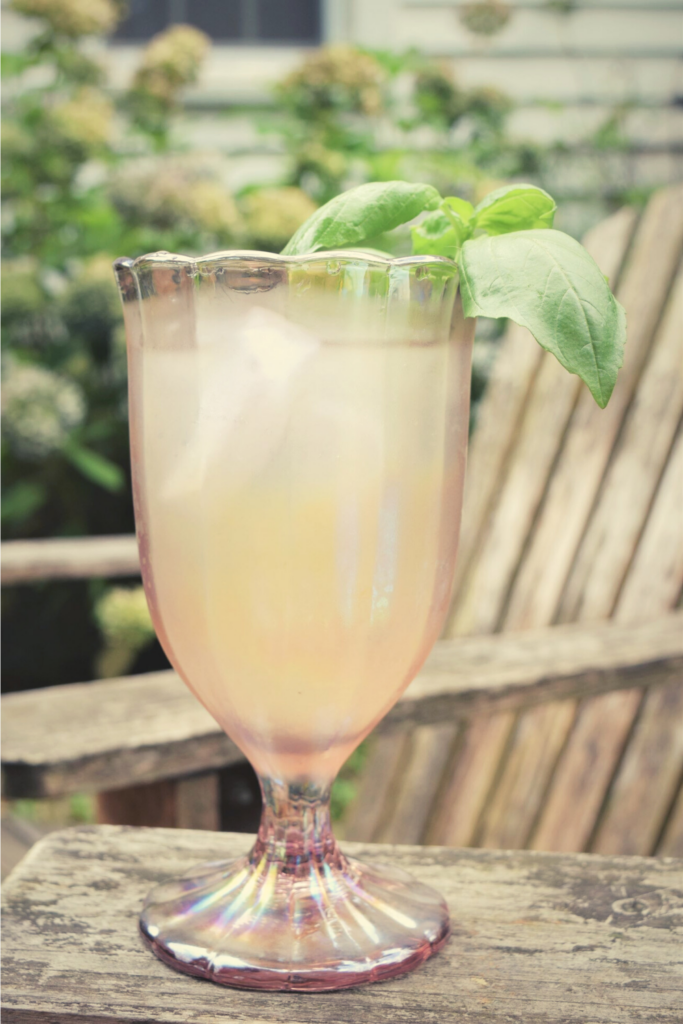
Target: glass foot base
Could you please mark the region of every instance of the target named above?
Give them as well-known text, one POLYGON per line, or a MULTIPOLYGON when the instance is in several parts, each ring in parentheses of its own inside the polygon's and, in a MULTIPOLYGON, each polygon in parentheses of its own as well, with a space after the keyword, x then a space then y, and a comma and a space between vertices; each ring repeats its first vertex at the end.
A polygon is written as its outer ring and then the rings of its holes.
POLYGON ((141 932, 155 954, 175 969, 225 985, 250 989, 298 991, 334 990, 395 977, 418 966, 445 944, 450 931, 447 907, 439 894, 396 867, 369 865, 339 856, 284 866, 263 855, 259 861, 252 857, 197 866, 187 877, 158 886, 149 894, 140 919, 141 932))

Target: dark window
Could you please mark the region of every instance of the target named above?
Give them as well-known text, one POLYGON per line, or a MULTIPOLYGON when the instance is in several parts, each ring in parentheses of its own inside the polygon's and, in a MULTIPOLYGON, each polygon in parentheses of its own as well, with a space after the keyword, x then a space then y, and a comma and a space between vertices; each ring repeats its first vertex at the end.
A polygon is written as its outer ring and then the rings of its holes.
POLYGON ((146 40, 164 28, 168 23, 168 0, 131 0, 128 16, 118 27, 114 38, 129 40, 146 40))
POLYGON ((173 23, 191 24, 201 29, 217 42, 318 44, 321 40, 320 0, 131 0, 128 16, 118 27, 114 38, 120 40, 145 40, 173 23))

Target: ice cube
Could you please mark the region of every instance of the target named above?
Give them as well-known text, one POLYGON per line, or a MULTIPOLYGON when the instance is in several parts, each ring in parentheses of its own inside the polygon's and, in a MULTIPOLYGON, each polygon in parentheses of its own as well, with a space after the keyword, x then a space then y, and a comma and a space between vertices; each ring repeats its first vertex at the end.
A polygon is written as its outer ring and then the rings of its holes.
POLYGON ((239 323, 216 324, 212 343, 202 345, 196 352, 199 393, 199 409, 194 431, 172 471, 163 490, 165 498, 173 499, 204 487, 209 473, 216 474, 216 483, 226 487, 238 486, 260 471, 277 449, 287 425, 292 396, 292 389, 308 361, 318 348, 318 343, 309 333, 272 311, 256 307, 239 323))

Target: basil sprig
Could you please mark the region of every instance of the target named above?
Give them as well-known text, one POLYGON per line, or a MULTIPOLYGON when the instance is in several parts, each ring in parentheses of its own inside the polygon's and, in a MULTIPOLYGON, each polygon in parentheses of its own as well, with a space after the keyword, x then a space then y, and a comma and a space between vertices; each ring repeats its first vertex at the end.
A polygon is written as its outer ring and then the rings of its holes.
POLYGON ((491 193, 475 207, 456 196, 443 199, 431 185, 396 182, 364 184, 341 194, 315 212, 293 236, 282 254, 296 255, 357 245, 409 221, 426 211, 428 216, 411 229, 414 254, 449 257, 458 264, 464 316, 506 317, 528 328, 539 344, 554 355, 569 372, 576 374, 586 383, 599 406, 606 407, 622 363, 626 332, 625 312, 611 292, 605 278, 587 251, 571 237, 552 228, 556 204, 546 191, 527 184, 506 186, 491 193))

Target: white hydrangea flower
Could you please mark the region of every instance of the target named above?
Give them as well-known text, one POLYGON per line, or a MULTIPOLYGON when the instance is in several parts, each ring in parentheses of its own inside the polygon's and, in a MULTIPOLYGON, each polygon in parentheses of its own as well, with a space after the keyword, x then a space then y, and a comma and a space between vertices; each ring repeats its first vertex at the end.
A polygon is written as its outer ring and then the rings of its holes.
POLYGON ((153 37, 144 53, 142 62, 134 78, 133 88, 147 92, 163 102, 171 102, 178 89, 196 81, 204 58, 211 44, 209 37, 198 29, 188 25, 175 25, 153 37))
POLYGON ((64 137, 87 148, 97 149, 109 143, 114 112, 113 103, 99 90, 88 86, 78 91, 73 98, 55 107, 52 112, 53 121, 64 137))
POLYGON ((6 365, 2 386, 2 418, 5 434, 16 453, 26 459, 37 460, 60 448, 72 430, 83 422, 86 412, 86 401, 81 388, 73 381, 43 367, 26 364, 10 360, 6 365))

